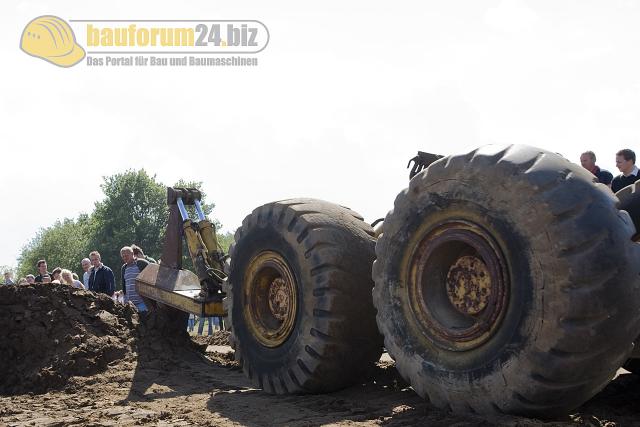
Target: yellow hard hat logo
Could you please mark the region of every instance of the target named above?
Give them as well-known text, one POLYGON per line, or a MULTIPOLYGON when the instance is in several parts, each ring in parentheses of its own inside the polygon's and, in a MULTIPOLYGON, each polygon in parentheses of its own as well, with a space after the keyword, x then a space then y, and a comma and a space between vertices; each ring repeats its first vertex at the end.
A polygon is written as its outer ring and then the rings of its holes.
POLYGON ((85 56, 85 52, 83 48, 76 43, 75 35, 68 23, 60 18, 53 16, 40 16, 28 23, 23 31, 21 39, 21 49, 28 54, 45 60, 62 67, 70 67, 81 61, 85 56))

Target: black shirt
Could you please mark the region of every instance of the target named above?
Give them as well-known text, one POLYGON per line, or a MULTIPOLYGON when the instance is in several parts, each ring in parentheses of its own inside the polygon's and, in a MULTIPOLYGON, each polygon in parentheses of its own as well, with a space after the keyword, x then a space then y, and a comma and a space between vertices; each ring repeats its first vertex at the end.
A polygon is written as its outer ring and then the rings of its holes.
POLYGON ((35 277, 34 282, 38 283, 42 283, 43 281, 43 276, 45 275, 49 275, 47 276, 51 277, 51 273, 49 273, 48 271, 43 275, 41 274, 35 277))
POLYGON ((628 176, 622 174, 613 178, 611 184, 611 188, 614 193, 618 192, 620 190, 625 187, 634 183, 640 179, 640 173, 635 169, 636 175, 632 174, 628 176))
POLYGON ((607 185, 611 184, 613 177, 613 176, 609 171, 596 167, 596 170, 594 174, 597 178, 600 183, 607 185))

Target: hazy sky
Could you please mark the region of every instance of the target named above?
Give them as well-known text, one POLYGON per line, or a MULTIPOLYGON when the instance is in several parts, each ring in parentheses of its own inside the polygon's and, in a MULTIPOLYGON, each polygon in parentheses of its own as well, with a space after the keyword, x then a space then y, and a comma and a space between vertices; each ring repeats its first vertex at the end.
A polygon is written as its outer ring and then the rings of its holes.
POLYGON ((576 162, 583 149, 595 150, 602 166, 614 172, 614 153, 623 146, 640 150, 640 59, 640 3, 629 1, 494 1, 336 2, 86 1, 33 2, 4 0, 0 4, 0 124, 1 164, 0 265, 14 265, 21 248, 42 228, 62 218, 90 212, 101 195, 101 177, 143 167, 167 185, 180 179, 204 181, 204 189, 216 206, 213 215, 222 222, 225 230, 234 230, 252 209, 268 201, 297 196, 317 197, 352 207, 371 221, 384 216, 408 181, 406 162, 419 150, 449 154, 487 143, 528 143, 559 152, 576 162), (18 48, 22 29, 32 19, 46 13, 69 19, 257 19, 268 26, 271 38, 256 68, 95 68, 80 64, 66 70, 25 54, 18 48))

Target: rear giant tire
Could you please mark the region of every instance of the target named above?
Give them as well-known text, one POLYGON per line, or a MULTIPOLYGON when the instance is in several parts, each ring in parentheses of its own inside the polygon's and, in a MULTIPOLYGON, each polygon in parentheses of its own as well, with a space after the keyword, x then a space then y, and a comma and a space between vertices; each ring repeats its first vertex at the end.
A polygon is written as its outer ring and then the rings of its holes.
POLYGON ((385 338, 385 345, 401 374, 417 392, 437 406, 458 412, 507 413, 548 418, 564 414, 582 404, 605 386, 629 355, 639 324, 640 282, 640 248, 630 240, 635 228, 626 212, 618 212, 613 195, 605 187, 593 184, 593 175, 555 154, 526 146, 489 147, 442 159, 412 179, 408 189, 399 194, 384 223, 384 230, 376 246, 374 303, 378 311, 376 320, 385 338))
POLYGON ((640 359, 635 358, 633 359, 629 359, 623 366, 623 368, 632 373, 638 375, 640 375, 640 359))
MULTIPOLYGON (((617 209, 626 211, 631 218, 636 230, 633 240, 637 242, 640 240, 640 180, 635 183, 630 185, 620 190, 615 194, 618 199, 617 209)), ((640 346, 640 338, 636 338, 634 354, 635 358, 629 360, 624 364, 623 368, 635 374, 640 374, 640 358, 637 357, 640 353, 637 347, 640 346)), ((640 333, 638 330, 636 334, 640 333)))
POLYGON ((618 209, 626 211, 631 218, 636 229, 636 234, 634 237, 636 241, 640 236, 640 180, 635 183, 627 186, 620 190, 615 194, 618 199, 618 209))
POLYGON ((352 210, 323 201, 310 199, 293 199, 267 204, 258 208, 245 219, 235 235, 235 242, 230 249, 230 267, 225 304, 235 357, 241 364, 244 372, 255 385, 271 393, 312 393, 333 391, 353 384, 362 377, 380 357, 382 340, 377 330, 371 292, 373 286, 370 271, 374 256, 373 230, 352 210))

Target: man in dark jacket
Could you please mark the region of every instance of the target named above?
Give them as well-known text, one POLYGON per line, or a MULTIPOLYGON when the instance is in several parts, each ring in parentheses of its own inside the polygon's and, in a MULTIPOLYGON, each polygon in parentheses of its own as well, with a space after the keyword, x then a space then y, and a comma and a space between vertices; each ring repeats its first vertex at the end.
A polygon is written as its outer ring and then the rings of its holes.
POLYGON ((110 296, 113 296, 115 289, 115 280, 113 272, 110 268, 102 263, 100 254, 96 251, 92 251, 89 256, 93 268, 91 272, 91 276, 89 278, 89 290, 96 292, 104 293, 110 296))
POLYGON ((595 175, 599 182, 608 186, 611 187, 613 176, 609 171, 602 169, 596 165, 596 154, 592 151, 586 151, 580 155, 580 160, 582 167, 586 169, 594 175, 595 175))

